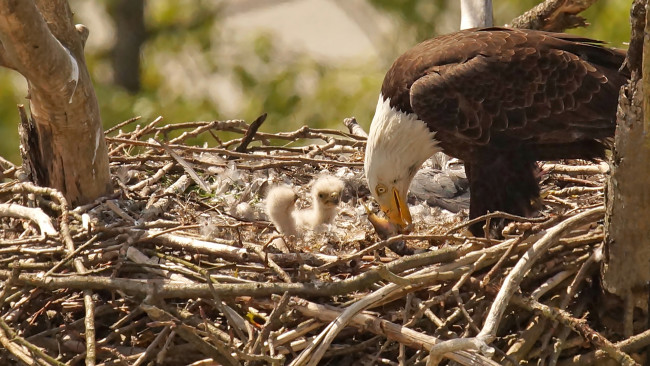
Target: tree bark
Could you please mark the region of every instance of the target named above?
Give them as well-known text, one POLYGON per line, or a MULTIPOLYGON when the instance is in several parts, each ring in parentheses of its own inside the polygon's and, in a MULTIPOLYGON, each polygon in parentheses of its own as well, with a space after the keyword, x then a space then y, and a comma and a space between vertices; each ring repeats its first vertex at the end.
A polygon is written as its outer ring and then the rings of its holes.
POLYGON ((31 116, 25 116, 22 125, 22 152, 26 172, 36 184, 55 188, 62 192, 70 204, 81 204, 89 202, 111 191, 108 158, 98 105, 83 53, 83 47, 88 34, 87 29, 83 25, 73 26, 72 13, 66 0, 0 0, 0 65, 19 71, 27 80, 31 116))
POLYGON ((569 28, 584 27, 587 25, 586 20, 578 14, 589 8, 597 0, 546 0, 520 16, 512 20, 510 27, 519 28, 541 30, 555 32, 562 32, 569 28))
POLYGON ((650 116, 650 96, 642 90, 650 90, 650 40, 648 35, 650 24, 646 18, 646 0, 635 0, 632 9, 632 37, 626 62, 632 74, 630 82, 622 88, 619 103, 618 119, 611 168, 611 175, 607 186, 606 205, 606 216, 605 263, 602 269, 604 284, 608 291, 626 297, 630 294, 643 289, 650 278, 650 191, 648 187, 648 178, 650 174, 650 126, 645 116, 650 116))

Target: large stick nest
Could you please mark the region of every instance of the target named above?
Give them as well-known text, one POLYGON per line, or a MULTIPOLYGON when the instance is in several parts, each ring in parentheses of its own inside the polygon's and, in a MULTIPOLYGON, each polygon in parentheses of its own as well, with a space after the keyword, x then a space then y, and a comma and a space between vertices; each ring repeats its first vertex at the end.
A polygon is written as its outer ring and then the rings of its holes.
MULTIPOLYGON (((250 125, 242 121, 195 122, 158 126, 158 120, 130 131, 110 130, 108 139, 115 194, 79 208, 69 207, 60 193, 11 178, 0 186, 0 278, 3 284, 0 294, 0 363, 79 364, 86 358, 103 365, 137 365, 155 363, 169 365, 293 364, 433 364, 444 354, 443 363, 482 365, 540 363, 567 365, 611 361, 618 363, 634 362, 629 356, 644 346, 644 339, 624 339, 622 303, 601 291, 600 275, 605 164, 576 161, 542 165, 544 210, 539 218, 511 223, 504 241, 464 235, 465 212, 455 214, 413 199, 415 232, 381 241, 369 223, 362 204, 369 199, 362 168, 365 138, 344 131, 303 128, 297 131, 273 134, 256 132, 262 119, 250 125), (300 195, 298 205, 309 206, 309 181, 326 171, 347 183, 337 217, 328 229, 287 240, 284 252, 272 244, 280 237, 264 213, 264 196, 271 184, 291 184, 300 195), (401 257, 387 248, 401 241, 415 253, 401 257), (467 340, 465 344, 442 343, 452 348, 429 348, 443 340, 467 340), (189 143, 198 136, 215 147, 199 147, 189 143)), ((20 170, 2 159, 3 176, 20 176, 20 170)))

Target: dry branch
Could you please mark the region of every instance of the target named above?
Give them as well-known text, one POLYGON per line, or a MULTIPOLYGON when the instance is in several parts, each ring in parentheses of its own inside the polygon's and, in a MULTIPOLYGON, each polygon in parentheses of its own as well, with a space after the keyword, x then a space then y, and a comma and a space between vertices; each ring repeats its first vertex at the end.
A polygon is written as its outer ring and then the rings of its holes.
POLYGON ((43 235, 53 236, 58 234, 52 223, 51 219, 39 208, 30 208, 14 204, 0 204, 0 216, 8 216, 29 219, 38 225, 40 230, 43 235))
MULTIPOLYGON (((375 334, 382 335, 390 339, 415 349, 427 349, 440 342, 437 338, 430 336, 382 319, 363 313, 359 313, 350 318, 348 324, 363 330, 371 331, 375 334)), ((342 313, 340 309, 325 305, 321 305, 301 299, 295 299, 291 307, 306 316, 310 317, 323 321, 332 322, 341 317, 342 313)), ((463 365, 498 365, 498 364, 479 355, 461 351, 449 355, 450 358, 463 365)))
POLYGON ((541 30, 553 32, 561 32, 567 29, 587 26, 586 20, 578 14, 589 8, 597 0, 546 0, 522 15, 512 20, 510 26, 517 28, 521 28, 541 30))

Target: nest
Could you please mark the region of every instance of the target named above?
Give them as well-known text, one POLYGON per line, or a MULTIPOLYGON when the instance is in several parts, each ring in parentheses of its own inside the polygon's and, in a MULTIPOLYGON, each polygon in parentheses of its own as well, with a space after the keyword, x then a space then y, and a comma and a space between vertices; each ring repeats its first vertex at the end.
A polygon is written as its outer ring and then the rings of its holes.
MULTIPOLYGON (((503 241, 465 236, 466 212, 451 213, 417 199, 412 203, 416 226, 413 233, 380 241, 368 221, 362 203, 370 197, 363 178, 363 135, 304 127, 297 131, 273 134, 258 132, 262 117, 250 125, 242 121, 192 122, 159 126, 160 119, 126 133, 119 130, 135 118, 107 131, 115 195, 72 209, 59 192, 15 179, 0 185, 0 253, 2 289, 0 293, 0 364, 81 364, 85 358, 102 365, 215 365, 306 365, 391 364, 420 365, 441 363, 471 365, 526 364, 585 364, 611 359, 632 365, 631 355, 644 345, 622 337, 620 302, 603 294, 598 277, 601 254, 605 165, 578 161, 543 165, 544 214, 533 220, 494 213, 487 218, 513 218, 503 241), (346 181, 340 213, 328 229, 287 240, 284 249, 271 244, 281 238, 264 214, 264 196, 270 184, 291 184, 300 195, 299 205, 308 205, 308 182, 325 171, 346 181), (400 256, 388 249, 392 243, 404 242, 415 254, 400 256), (216 147, 196 146, 187 142, 198 137, 216 147)), ((3 160, 5 177, 20 171, 3 160)))

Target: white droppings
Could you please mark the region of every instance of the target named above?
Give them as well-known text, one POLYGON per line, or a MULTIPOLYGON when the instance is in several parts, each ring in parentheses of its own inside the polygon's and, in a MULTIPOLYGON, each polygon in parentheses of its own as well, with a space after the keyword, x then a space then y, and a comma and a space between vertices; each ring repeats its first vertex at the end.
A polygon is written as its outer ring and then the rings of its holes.
POLYGON ((96 132, 95 144, 92 161, 92 165, 94 166, 97 153, 100 143, 101 140, 100 140, 103 135, 103 131, 100 125, 98 128, 96 132))
POLYGON ((74 85, 72 92, 69 99, 69 103, 71 103, 78 84, 79 78, 79 68, 78 64, 76 60, 70 51, 70 50, 65 47, 61 43, 61 45, 66 51, 69 57, 71 66, 71 72, 66 84, 62 87, 62 91, 66 91, 68 84, 72 82, 74 85))

